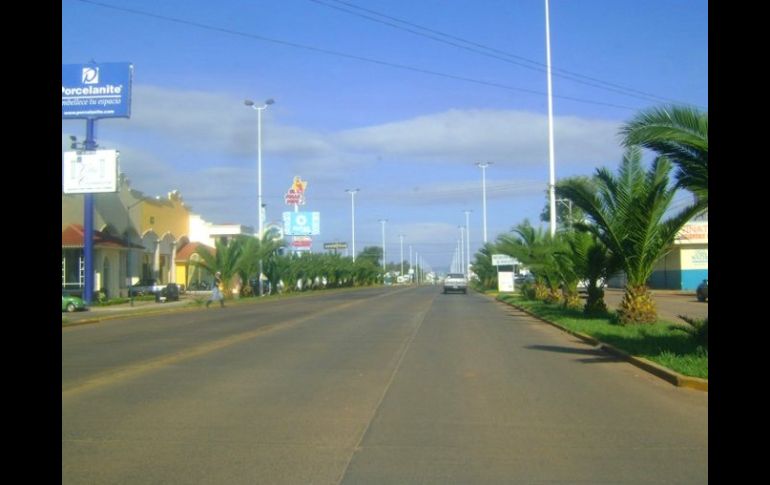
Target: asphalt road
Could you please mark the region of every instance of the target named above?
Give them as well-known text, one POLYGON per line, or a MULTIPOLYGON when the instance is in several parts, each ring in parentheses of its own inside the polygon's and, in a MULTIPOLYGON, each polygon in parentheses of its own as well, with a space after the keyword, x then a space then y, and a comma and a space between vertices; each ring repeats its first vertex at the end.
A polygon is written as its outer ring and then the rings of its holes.
POLYGON ((678 388, 595 349, 569 335, 479 294, 442 295, 436 286, 413 289, 371 289, 172 314, 117 320, 62 329, 62 483, 188 484, 487 483, 707 484, 708 393, 678 388))

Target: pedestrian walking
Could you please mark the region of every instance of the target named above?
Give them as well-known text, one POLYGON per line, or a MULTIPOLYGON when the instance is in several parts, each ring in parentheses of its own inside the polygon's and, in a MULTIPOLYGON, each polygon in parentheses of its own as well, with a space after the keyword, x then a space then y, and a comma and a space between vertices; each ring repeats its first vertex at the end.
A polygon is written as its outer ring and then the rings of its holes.
POLYGON ((207 309, 213 301, 219 301, 221 307, 224 307, 224 285, 223 280, 221 276, 221 272, 217 271, 214 277, 214 282, 212 290, 212 294, 209 300, 207 301, 206 305, 207 309))

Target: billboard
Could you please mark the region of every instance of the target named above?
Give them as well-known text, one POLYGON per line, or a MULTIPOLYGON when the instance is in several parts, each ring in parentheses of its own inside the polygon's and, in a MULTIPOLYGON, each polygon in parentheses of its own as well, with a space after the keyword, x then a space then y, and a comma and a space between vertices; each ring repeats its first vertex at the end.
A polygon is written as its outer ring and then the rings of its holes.
POLYGON ((516 265, 520 263, 514 258, 508 255, 500 254, 493 254, 491 257, 493 267, 494 266, 516 265))
POLYGON ((133 74, 133 65, 129 63, 91 63, 89 64, 68 64, 62 65, 62 119, 87 119, 91 118, 130 117, 131 86, 133 74))
POLYGON ((294 251, 310 251, 312 246, 312 238, 307 236, 294 236, 290 245, 294 251))
POLYGON ((302 181, 299 176, 295 176, 292 185, 284 196, 286 205, 305 205, 305 194, 307 186, 307 181, 302 181))
POLYGON ((323 247, 327 250, 332 249, 346 249, 348 248, 347 243, 343 242, 332 242, 330 243, 324 243, 323 247))
POLYGON ((320 234, 320 212, 283 212, 284 231, 284 235, 299 236, 303 236, 316 235, 320 234))
POLYGON ((87 193, 102 193, 117 192, 118 167, 116 150, 97 150, 93 151, 64 151, 62 173, 62 186, 64 194, 87 193))

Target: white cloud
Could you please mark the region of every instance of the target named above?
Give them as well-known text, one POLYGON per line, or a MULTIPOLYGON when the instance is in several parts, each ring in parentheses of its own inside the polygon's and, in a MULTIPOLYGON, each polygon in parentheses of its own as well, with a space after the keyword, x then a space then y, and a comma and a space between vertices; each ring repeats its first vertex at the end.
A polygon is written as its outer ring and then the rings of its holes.
MULTIPOLYGON (((490 161, 505 165, 539 165, 548 160, 547 143, 547 119, 544 115, 520 111, 466 110, 451 110, 446 112, 422 116, 412 119, 375 126, 348 130, 334 135, 334 139, 342 149, 356 152, 413 158, 425 162, 444 162, 465 163, 478 160, 490 161)), ((587 120, 574 117, 556 117, 554 122, 555 132, 554 136, 557 155, 563 163, 594 161, 618 158, 620 151, 617 140, 618 123, 596 120, 587 120)))
MULTIPOLYGON (((495 162, 494 169, 487 171, 487 193, 489 200, 532 195, 541 198, 548 166, 546 117, 540 113, 494 110, 451 110, 378 125, 325 133, 283 123, 280 110, 273 107, 263 112, 264 187, 289 184, 293 174, 310 181, 315 194, 328 199, 338 195, 344 201, 343 189, 354 184, 365 189, 377 203, 439 205, 461 198, 469 201, 479 197, 480 173, 472 164, 480 160, 495 162)), ((145 85, 135 85, 131 119, 100 120, 97 130, 98 144, 120 149, 122 168, 136 189, 150 195, 162 195, 177 188, 194 209, 206 218, 253 224, 256 186, 256 147, 257 113, 229 94, 194 91, 180 91, 145 85)), ((555 127, 557 175, 572 172, 591 173, 595 167, 616 163, 622 154, 616 135, 620 122, 556 116, 555 127)), ((83 131, 83 120, 63 122, 62 150, 69 150, 69 134, 83 131)))

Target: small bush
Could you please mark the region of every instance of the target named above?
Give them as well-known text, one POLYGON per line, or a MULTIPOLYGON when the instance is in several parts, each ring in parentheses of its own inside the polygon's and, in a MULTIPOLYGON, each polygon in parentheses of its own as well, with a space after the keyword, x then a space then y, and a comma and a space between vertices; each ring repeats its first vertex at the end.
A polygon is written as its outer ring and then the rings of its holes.
POLYGON ((695 318, 684 315, 679 315, 680 318, 684 320, 690 325, 689 327, 679 326, 673 326, 670 328, 683 331, 691 335, 694 340, 708 348, 708 317, 704 318, 695 318))

